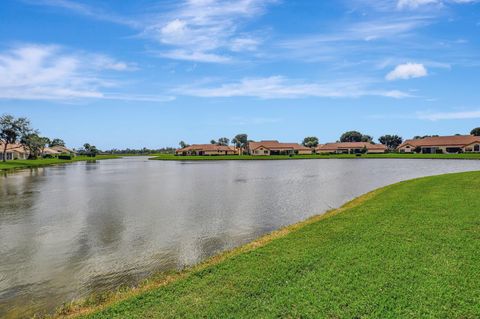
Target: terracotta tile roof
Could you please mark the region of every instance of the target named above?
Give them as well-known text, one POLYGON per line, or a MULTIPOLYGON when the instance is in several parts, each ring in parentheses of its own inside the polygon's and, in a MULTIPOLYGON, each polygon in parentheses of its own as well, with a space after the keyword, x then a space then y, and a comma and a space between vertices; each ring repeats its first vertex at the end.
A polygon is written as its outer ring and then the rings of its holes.
POLYGON ((43 151, 44 154, 57 154, 62 153, 54 149, 49 147, 45 147, 43 151))
MULTIPOLYGON (((7 147, 7 151, 11 151, 23 154, 28 152, 23 145, 19 144, 8 144, 7 147)), ((3 152, 4 144, 5 143, 0 142, 0 152, 3 152)))
POLYGON ((177 153, 183 152, 194 151, 223 151, 221 152, 228 151, 235 151, 234 147, 228 146, 223 146, 212 144, 195 144, 184 148, 176 150, 177 153))
POLYGON ((74 153, 74 151, 64 146, 56 145, 58 146, 53 146, 48 148, 55 151, 58 153, 74 153))
POLYGON ((480 137, 476 136, 468 135, 462 135, 458 136, 449 136, 429 137, 421 139, 415 139, 407 140, 398 147, 400 148, 409 145, 413 147, 418 147, 441 146, 455 146, 462 147, 471 144, 475 142, 480 142, 480 137))
POLYGON ((319 145, 316 149, 316 150, 321 151, 336 151, 340 149, 363 149, 364 147, 368 150, 381 150, 386 151, 387 149, 385 145, 381 144, 372 144, 368 142, 344 142, 342 143, 328 143, 321 145, 319 145))
POLYGON ((300 144, 296 143, 281 143, 275 140, 267 140, 269 141, 251 142, 249 144, 249 148, 252 150, 259 149, 257 148, 263 147, 267 149, 275 151, 284 150, 311 150, 311 149, 300 144))

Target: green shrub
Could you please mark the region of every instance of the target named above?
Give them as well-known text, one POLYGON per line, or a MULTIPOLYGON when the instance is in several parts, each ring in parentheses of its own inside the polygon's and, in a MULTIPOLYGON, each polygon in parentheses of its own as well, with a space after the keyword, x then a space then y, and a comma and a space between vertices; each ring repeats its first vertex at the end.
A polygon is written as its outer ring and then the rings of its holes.
POLYGON ((61 154, 63 155, 59 155, 58 158, 58 159, 65 160, 72 160, 72 155, 67 155, 61 154))

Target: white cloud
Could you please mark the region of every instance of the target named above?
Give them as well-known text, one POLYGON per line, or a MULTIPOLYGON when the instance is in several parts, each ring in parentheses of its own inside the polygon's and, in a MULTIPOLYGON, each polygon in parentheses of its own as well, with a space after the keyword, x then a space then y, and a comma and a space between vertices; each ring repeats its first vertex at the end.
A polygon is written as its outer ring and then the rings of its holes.
POLYGON ((166 51, 162 51, 155 54, 156 55, 162 57, 179 60, 190 61, 194 62, 215 63, 228 63, 232 61, 230 57, 223 55, 219 55, 212 53, 208 53, 195 51, 191 51, 179 49, 179 50, 166 51))
POLYGON ((410 95, 401 91, 391 90, 375 90, 365 87, 365 81, 348 81, 332 83, 309 83, 302 81, 294 81, 281 76, 273 76, 264 78, 245 78, 238 82, 223 84, 215 87, 197 86, 186 86, 178 88, 174 91, 180 94, 201 97, 254 97, 264 99, 281 99, 296 98, 319 97, 335 98, 348 97, 352 98, 364 96, 380 96, 396 98, 400 98, 409 97, 410 95))
POLYGON ((458 4, 464 4, 477 2, 479 0, 398 0, 397 4, 397 8, 400 9, 404 9, 406 8, 410 9, 414 9, 427 5, 439 5, 441 6, 449 3, 458 4))
POLYGON ((99 5, 95 6, 95 7, 69 0, 22 0, 22 1, 32 5, 38 5, 52 7, 70 11, 76 13, 76 14, 86 16, 98 20, 124 25, 131 27, 138 27, 139 23, 133 19, 131 19, 117 15, 112 12, 107 10, 103 11, 99 9, 99 5))
POLYGON ((230 47, 232 51, 236 52, 247 51, 255 51, 257 48, 260 42, 259 40, 252 38, 244 37, 246 38, 237 38, 232 40, 231 43, 230 47))
POLYGON ((185 0, 176 9, 169 13, 158 17, 159 22, 149 22, 144 31, 144 35, 157 41, 166 46, 174 47, 160 55, 174 59, 203 62, 222 63, 232 58, 224 55, 223 51, 239 52, 244 51, 255 51, 261 40, 239 31, 244 22, 263 13, 266 5, 276 2, 276 0, 267 0, 263 1, 257 0, 185 0))
POLYGON ((425 113, 418 113, 416 118, 433 121, 444 120, 449 120, 472 119, 479 119, 480 117, 480 110, 474 110, 474 111, 452 112, 445 112, 429 113, 431 112, 425 113))
POLYGON ((115 87, 117 83, 104 77, 104 72, 115 71, 124 71, 134 69, 129 64, 104 55, 90 54, 83 52, 77 54, 68 52, 62 47, 51 45, 33 45, 29 44, 17 47, 6 52, 0 53, 0 99, 47 100, 61 100, 91 98, 100 99, 151 100, 163 100, 169 97, 165 97, 130 95, 122 95, 106 92, 107 88, 115 87))
POLYGON ((437 4, 440 2, 437 0, 398 0, 397 5, 397 6, 399 9, 410 8, 416 8, 423 5, 432 4, 437 4))
POLYGON ((423 64, 413 63, 407 63, 405 64, 401 64, 395 67, 396 68, 386 75, 386 80, 391 81, 401 79, 407 79, 423 77, 427 76, 428 72, 423 64))

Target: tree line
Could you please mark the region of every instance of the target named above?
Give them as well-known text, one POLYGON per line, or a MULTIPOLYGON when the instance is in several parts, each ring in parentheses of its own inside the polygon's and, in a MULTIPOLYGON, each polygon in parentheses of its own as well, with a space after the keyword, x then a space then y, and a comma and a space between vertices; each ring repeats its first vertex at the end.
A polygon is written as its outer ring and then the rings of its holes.
MULTIPOLYGON (((29 119, 25 117, 19 117, 17 118, 9 114, 0 115, 0 141, 3 147, 0 151, 3 153, 3 161, 6 161, 6 154, 9 145, 18 144, 22 145, 29 152, 29 159, 36 159, 44 155, 46 147, 65 146, 65 142, 59 138, 53 138, 53 139, 40 135, 40 132, 32 127, 29 119)), ((79 150, 79 153, 91 156, 95 156, 99 152, 95 146, 86 143, 83 149, 79 150)))
POLYGON ((128 148, 124 149, 116 149, 116 148, 109 150, 105 150, 104 153, 113 154, 120 154, 118 155, 125 154, 143 155, 162 154, 174 154, 176 149, 172 147, 167 147, 156 149, 151 149, 144 147, 140 149, 132 149, 128 148))

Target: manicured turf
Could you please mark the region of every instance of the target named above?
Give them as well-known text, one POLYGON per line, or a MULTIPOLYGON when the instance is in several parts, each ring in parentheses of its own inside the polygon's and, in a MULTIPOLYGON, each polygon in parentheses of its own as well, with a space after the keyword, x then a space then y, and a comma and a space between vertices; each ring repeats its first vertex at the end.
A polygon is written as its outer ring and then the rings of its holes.
POLYGON ((119 302, 113 303, 99 312, 84 316, 91 319, 112 318, 480 318, 480 172, 474 172, 425 178, 401 183, 370 193, 323 217, 317 217, 299 225, 293 226, 231 253, 222 258, 218 257, 181 275, 175 280, 119 302))
POLYGON ((320 155, 321 154, 309 155, 296 155, 291 157, 286 155, 266 156, 254 156, 244 155, 240 156, 236 155, 226 156, 187 156, 163 155, 159 155, 150 159, 157 160, 191 161, 214 160, 284 160, 307 159, 329 159, 358 158, 388 158, 411 159, 471 159, 480 160, 480 153, 458 154, 407 154, 389 153, 387 154, 365 154, 361 156, 346 154, 320 155))
POLYGON ((110 159, 119 158, 119 156, 113 155, 99 155, 93 158, 85 156, 78 156, 70 160, 60 160, 56 158, 48 159, 26 160, 12 160, 4 162, 0 161, 0 170, 9 170, 40 167, 52 165, 69 163, 79 161, 95 160, 110 159))

